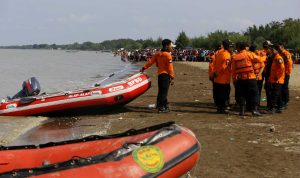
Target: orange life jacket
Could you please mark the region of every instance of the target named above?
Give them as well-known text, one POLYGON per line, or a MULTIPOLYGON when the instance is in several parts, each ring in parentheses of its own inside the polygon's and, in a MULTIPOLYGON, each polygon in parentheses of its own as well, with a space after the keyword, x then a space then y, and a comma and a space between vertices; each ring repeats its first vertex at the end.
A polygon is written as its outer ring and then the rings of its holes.
POLYGON ((247 51, 245 50, 242 51, 234 56, 233 57, 232 65, 233 75, 234 75, 233 78, 236 79, 246 80, 249 79, 256 79, 256 74, 255 76, 254 71, 251 59, 247 51))

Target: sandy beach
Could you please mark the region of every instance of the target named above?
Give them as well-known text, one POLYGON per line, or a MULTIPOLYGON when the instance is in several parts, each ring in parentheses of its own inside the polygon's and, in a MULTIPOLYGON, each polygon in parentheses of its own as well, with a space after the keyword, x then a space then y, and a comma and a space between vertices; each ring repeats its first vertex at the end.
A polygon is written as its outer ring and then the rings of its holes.
POLYGON ((170 87, 169 94, 169 98, 171 113, 158 114, 155 109, 148 108, 148 105, 156 102, 157 84, 156 68, 153 67, 145 72, 152 78, 152 86, 146 93, 124 107, 118 110, 105 115, 89 116, 79 116, 74 119, 63 118, 52 118, 42 122, 43 124, 31 129, 16 140, 11 140, 10 144, 37 143, 59 139, 73 138, 85 136, 92 134, 108 134, 122 132, 132 128, 140 128, 169 121, 174 121, 178 124, 191 129, 196 135, 202 146, 201 155, 199 162, 191 172, 192 177, 198 177, 213 178, 220 177, 224 178, 241 177, 300 177, 300 172, 299 168, 300 162, 300 112, 299 108, 300 102, 300 97, 299 66, 295 66, 291 80, 290 103, 289 108, 281 114, 265 115, 262 117, 252 117, 250 113, 244 117, 238 116, 238 111, 233 110, 227 115, 216 114, 216 110, 213 104, 212 95, 212 85, 207 76, 207 63, 175 63, 174 66, 176 75, 175 80, 175 85, 170 87))

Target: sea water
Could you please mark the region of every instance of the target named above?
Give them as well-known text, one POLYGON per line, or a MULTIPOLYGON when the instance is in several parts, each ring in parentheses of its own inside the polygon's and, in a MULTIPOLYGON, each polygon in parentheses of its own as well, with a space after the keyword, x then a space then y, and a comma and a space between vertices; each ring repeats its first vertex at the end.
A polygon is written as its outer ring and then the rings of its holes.
MULTIPOLYGON (((88 87, 104 79, 111 74, 116 73, 113 77, 109 78, 102 83, 103 85, 120 80, 131 74, 138 72, 138 68, 134 65, 121 61, 119 57, 114 57, 112 53, 104 53, 93 51, 75 51, 53 50, 28 50, 0 49, 0 97, 5 98, 8 96, 12 96, 21 90, 23 81, 32 77, 36 77, 41 86, 41 92, 49 93, 63 91, 88 87)), ((52 141, 58 141, 78 138, 92 134, 106 134, 106 130, 110 127, 112 116, 97 117, 71 118, 24 117, 10 117, 0 116, 0 145, 12 145, 37 144, 52 141)))

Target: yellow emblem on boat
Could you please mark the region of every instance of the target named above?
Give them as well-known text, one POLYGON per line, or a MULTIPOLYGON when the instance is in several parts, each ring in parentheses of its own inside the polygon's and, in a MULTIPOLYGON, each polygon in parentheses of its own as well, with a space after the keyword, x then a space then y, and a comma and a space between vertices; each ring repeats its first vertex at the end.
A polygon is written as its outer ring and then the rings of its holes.
POLYGON ((158 147, 154 146, 144 146, 140 148, 139 148, 134 151, 133 151, 132 155, 135 161, 141 168, 150 173, 156 173, 160 171, 163 168, 164 164, 164 157, 162 152, 158 147))

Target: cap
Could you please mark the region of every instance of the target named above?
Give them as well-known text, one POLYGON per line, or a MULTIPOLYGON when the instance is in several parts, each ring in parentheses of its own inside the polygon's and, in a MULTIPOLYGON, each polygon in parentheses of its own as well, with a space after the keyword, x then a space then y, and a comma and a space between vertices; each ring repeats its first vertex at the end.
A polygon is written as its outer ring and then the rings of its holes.
POLYGON ((224 48, 227 48, 234 47, 234 45, 229 39, 225 39, 225 41, 224 39, 222 43, 224 48))
POLYGON ((176 47, 176 46, 172 41, 168 39, 164 39, 163 41, 162 39, 162 46, 164 47, 171 44, 172 47, 176 47))
POLYGON ((274 46, 273 42, 272 44, 271 41, 267 40, 263 42, 263 46, 264 48, 268 48, 274 46))
POLYGON ((177 46, 172 42, 171 41, 171 46, 174 48, 177 46))

